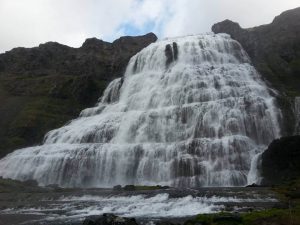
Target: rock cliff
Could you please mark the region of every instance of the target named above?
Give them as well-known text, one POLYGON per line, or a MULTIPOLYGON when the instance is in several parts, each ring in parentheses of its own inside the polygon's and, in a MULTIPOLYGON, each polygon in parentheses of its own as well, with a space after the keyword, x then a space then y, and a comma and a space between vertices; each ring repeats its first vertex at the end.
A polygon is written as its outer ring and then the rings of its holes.
POLYGON ((282 184, 298 178, 299 180, 300 174, 300 163, 299 165, 300 157, 300 136, 292 136, 288 137, 283 137, 279 139, 275 140, 270 144, 268 148, 262 155, 262 174, 264 178, 263 184, 268 185, 278 184, 282 184))
POLYGON ((13 150, 19 148, 40 143, 45 133, 50 130, 62 125, 72 118, 78 115, 81 110, 94 104, 112 79, 122 76, 125 70, 129 59, 143 48, 158 39, 152 32, 143 36, 131 37, 129 36, 120 38, 111 43, 106 42, 95 38, 87 39, 80 48, 73 48, 54 42, 45 43, 33 48, 17 48, 0 55, 0 158, 13 150))
POLYGON ((294 100, 296 96, 300 96, 300 8, 296 8, 285 12, 275 18, 271 24, 245 29, 241 28, 239 24, 228 20, 213 25, 212 31, 216 33, 228 33, 235 39, 240 42, 251 58, 254 64, 269 85, 279 91, 278 102, 283 114, 283 135, 289 135, 293 134, 295 127, 294 100))

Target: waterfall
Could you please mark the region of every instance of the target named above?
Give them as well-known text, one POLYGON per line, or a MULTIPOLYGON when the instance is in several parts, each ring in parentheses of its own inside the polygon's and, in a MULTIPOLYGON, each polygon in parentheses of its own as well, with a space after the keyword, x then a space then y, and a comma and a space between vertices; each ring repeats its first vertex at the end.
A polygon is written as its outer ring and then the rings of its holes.
POLYGON ((83 110, 78 118, 58 129, 50 131, 45 137, 43 145, 17 150, 0 160, 0 176, 19 180, 36 179, 40 185, 55 184, 65 187, 110 187, 117 184, 154 185, 167 185, 181 187, 210 186, 239 186, 247 184, 247 179, 253 180, 254 163, 258 161, 257 157, 273 139, 280 136, 278 121, 279 110, 274 105, 274 100, 240 44, 225 34, 204 34, 163 40, 152 44, 131 58, 123 78, 114 80, 107 88, 104 94, 95 107, 83 110))

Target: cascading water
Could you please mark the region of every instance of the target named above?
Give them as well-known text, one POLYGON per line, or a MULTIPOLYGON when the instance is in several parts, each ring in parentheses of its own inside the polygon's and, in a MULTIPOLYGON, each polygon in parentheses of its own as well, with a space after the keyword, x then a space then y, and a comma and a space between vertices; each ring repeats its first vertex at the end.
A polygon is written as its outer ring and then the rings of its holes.
POLYGON ((269 95, 268 90, 238 42, 223 34, 207 34, 164 40, 152 44, 130 59, 124 79, 115 79, 107 88, 101 100, 95 107, 83 110, 80 117, 61 128, 52 131, 47 134, 43 145, 18 150, 0 160, 0 176, 21 180, 36 179, 41 185, 54 184, 67 187, 105 187, 120 184, 132 184, 149 185, 156 184, 176 186, 238 186, 247 184, 247 178, 253 181, 253 173, 257 156, 261 153, 272 140, 280 135, 277 117, 279 113, 274 105, 274 98, 269 95))
POLYGON ((296 123, 295 128, 295 135, 300 135, 300 97, 295 97, 295 101, 294 99, 295 105, 294 109, 295 113, 295 119, 296 123))

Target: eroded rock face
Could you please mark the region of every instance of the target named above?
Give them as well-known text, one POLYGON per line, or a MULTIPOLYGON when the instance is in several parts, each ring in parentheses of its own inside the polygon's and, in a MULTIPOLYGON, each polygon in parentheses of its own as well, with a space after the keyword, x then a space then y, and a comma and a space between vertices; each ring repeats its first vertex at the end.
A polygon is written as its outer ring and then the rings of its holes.
POLYGON ((264 178, 262 183, 268 185, 281 184, 285 181, 289 181, 300 176, 300 136, 291 136, 289 137, 285 137, 275 140, 270 144, 268 148, 262 155, 262 174, 264 178))
POLYGON ((228 20, 215 24, 212 28, 212 31, 216 33, 228 33, 235 39, 240 42, 251 58, 254 64, 261 74, 269 84, 269 85, 278 90, 281 94, 278 99, 278 102, 283 113, 283 135, 292 135, 295 129, 295 115, 293 114, 294 102, 294 97, 300 95, 300 8, 296 8, 285 12, 275 18, 271 24, 261 26, 247 29, 241 28, 239 24, 228 20))
POLYGON ((109 82, 115 78, 122 76, 130 58, 142 49, 151 43, 156 41, 157 37, 152 33, 146 35, 134 37, 122 37, 110 43, 94 38, 87 39, 80 48, 73 48, 54 42, 48 42, 37 47, 33 48, 17 48, 0 55, 0 158, 14 149, 39 143, 46 132, 62 125, 75 116, 83 109, 94 104, 102 93, 109 82))
POLYGON ((167 59, 166 62, 166 66, 167 68, 170 64, 178 59, 178 46, 176 42, 171 43, 173 44, 167 44, 165 48, 165 55, 167 59))

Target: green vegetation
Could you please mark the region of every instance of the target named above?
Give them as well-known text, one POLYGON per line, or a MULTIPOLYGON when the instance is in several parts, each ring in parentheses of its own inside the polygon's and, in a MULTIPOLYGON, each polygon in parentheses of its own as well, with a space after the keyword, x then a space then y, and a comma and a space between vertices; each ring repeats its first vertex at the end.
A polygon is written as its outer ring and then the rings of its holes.
POLYGON ((273 188, 274 191, 277 192, 280 199, 287 207, 285 208, 275 208, 266 210, 249 212, 243 213, 228 213, 224 212, 213 214, 203 214, 199 215, 193 219, 186 221, 184 225, 300 225, 300 178, 291 181, 279 186, 273 188))
POLYGON ((0 123, 0 158, 13 150, 24 147, 39 144, 41 143, 45 134, 50 130, 60 127, 70 120, 77 117, 80 111, 85 108, 93 105, 97 100, 105 88, 108 82, 98 79, 77 76, 42 76, 38 77, 28 76, 12 76, 0 77, 0 114, 3 119, 0 123))
POLYGON ((292 70, 293 74, 298 75, 298 79, 300 76, 300 59, 298 59, 300 58, 296 59, 292 61, 291 60, 290 66, 292 70))
POLYGON ((34 181, 29 181, 23 182, 15 180, 10 179, 6 179, 0 178, 0 193, 13 192, 24 192, 28 191, 33 192, 33 191, 37 192, 42 191, 42 188, 38 187, 36 182, 34 181))
POLYGON ((264 225, 262 224, 269 225, 287 225, 291 224, 296 225, 300 224, 300 220, 299 209, 295 210, 296 209, 270 209, 268 210, 238 214, 228 213, 206 214, 199 215, 195 218, 186 222, 185 221, 185 225, 226 225, 264 225))

